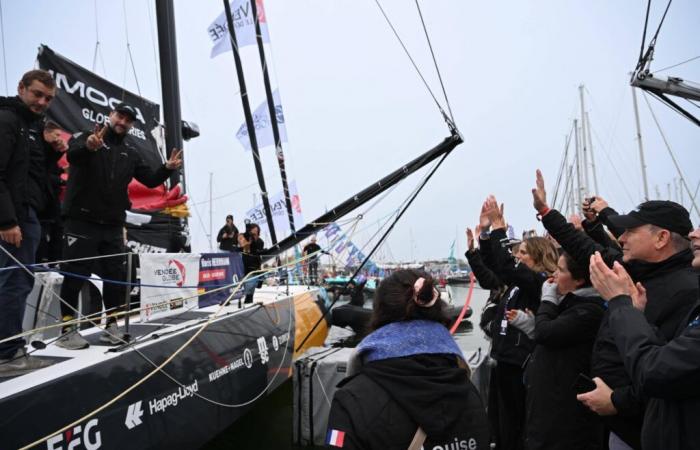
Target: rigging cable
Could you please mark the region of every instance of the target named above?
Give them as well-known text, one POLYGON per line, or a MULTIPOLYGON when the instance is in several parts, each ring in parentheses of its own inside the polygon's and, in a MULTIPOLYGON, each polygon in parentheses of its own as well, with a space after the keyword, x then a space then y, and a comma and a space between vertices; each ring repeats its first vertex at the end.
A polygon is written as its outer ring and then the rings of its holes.
POLYGON ((700 59, 700 55, 693 57, 676 64, 669 66, 663 68, 658 70, 655 70, 654 73, 659 73, 666 70, 677 67, 695 60, 700 59))
POLYGON ((375 0, 376 3, 387 23, 393 32, 413 66, 435 103, 443 117, 451 127, 455 126, 446 113, 427 82, 401 38, 388 17, 378 0, 375 0))
POLYGON ((640 65, 644 59, 644 53, 647 29, 648 27, 649 16, 650 12, 651 0, 648 0, 644 25, 640 50, 638 61, 638 69, 640 65))
MULTIPOLYGON (((142 96, 140 87, 136 71, 132 53, 131 50, 128 28, 126 4, 125 0, 122 1, 123 7, 124 27, 126 39, 126 43, 127 55, 131 64, 132 70, 134 77, 137 89, 139 96, 142 96)), ((125 69, 126 72, 126 66, 125 69)))
MULTIPOLYGON (((451 151, 444 154, 437 164, 432 169, 419 186, 382 236, 352 275, 350 276, 343 289, 347 289, 348 284, 353 280, 392 231, 400 219, 407 210, 430 179, 451 152, 451 151)), ((310 330, 296 349, 296 352, 300 350, 316 329, 321 322, 326 319, 323 314, 310 330)), ((338 299, 336 298, 327 309, 329 312, 338 299)))
POLYGON ((690 190, 685 180, 685 178, 667 139, 660 125, 648 99, 648 97, 643 90, 643 96, 654 121, 676 169, 680 178, 682 184, 691 200, 692 204, 690 212, 695 209, 700 218, 700 211, 696 204, 696 200, 690 190))
POLYGON ((6 95, 10 96, 9 92, 8 83, 6 54, 5 45, 5 38, 4 33, 5 29, 4 24, 4 18, 2 8, 2 0, 0 0, 0 37, 2 45, 3 64, 4 76, 4 80, 6 95))
POLYGON ((435 67, 442 90, 444 96, 451 120, 454 122, 454 118, 446 91, 440 71, 437 62, 436 58, 427 29, 422 13, 421 9, 419 5, 419 0, 415 0, 416 5, 421 21, 422 25, 435 67))

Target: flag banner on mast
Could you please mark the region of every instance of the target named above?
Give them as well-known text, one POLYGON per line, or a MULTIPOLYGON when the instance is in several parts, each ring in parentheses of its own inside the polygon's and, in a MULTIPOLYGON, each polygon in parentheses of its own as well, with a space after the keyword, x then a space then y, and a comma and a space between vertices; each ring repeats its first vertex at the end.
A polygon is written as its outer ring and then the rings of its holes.
MULTIPOLYGON (((239 48, 249 45, 256 44, 255 22, 253 18, 251 5, 249 0, 234 0, 230 2, 233 22, 235 29, 237 44, 239 48)), ((210 38, 213 44, 211 51, 210 58, 214 58, 218 55, 232 50, 226 15, 223 11, 212 23, 207 29, 210 38)), ((256 0, 256 5, 263 43, 269 43, 269 37, 263 4, 263 0, 256 0)))
MULTIPOLYGON (((329 253, 333 257, 333 261, 337 261, 347 267, 357 266, 364 260, 366 256, 359 247, 355 245, 336 223, 332 223, 318 233, 318 236, 321 247, 329 253)), ((370 260, 365 265, 363 270, 370 274, 374 274, 378 273, 378 269, 375 263, 370 260)))
POLYGON ((57 85, 57 93, 47 113, 47 117, 57 123, 66 131, 72 134, 78 132, 94 129, 96 124, 102 126, 108 118, 110 112, 120 103, 126 102, 135 108, 137 115, 133 128, 129 131, 130 141, 148 164, 155 168, 164 163, 157 143, 163 141, 160 125, 160 106, 121 87, 112 83, 55 52, 47 46, 41 46, 37 57, 40 68, 49 71, 53 76, 57 85))
MULTIPOLYGON (((253 120, 258 146, 258 148, 262 148, 275 145, 274 137, 269 112, 269 108, 266 100, 257 107, 253 113, 253 120)), ((287 142, 287 135, 286 131, 283 111, 278 89, 273 92, 273 98, 280 137, 280 142, 287 142)), ((236 134, 236 137, 247 151, 251 151, 251 145, 247 127, 244 122, 239 128, 236 134)))
MULTIPOLYGON (((285 201, 284 192, 279 192, 273 196, 269 197, 269 201, 272 212, 274 226, 279 239, 291 233, 285 201)), ((269 240, 269 232, 263 204, 259 203, 253 208, 247 211, 245 215, 245 221, 258 224, 261 229, 261 234, 266 236, 269 240)), ((295 225, 297 229, 301 228, 304 224, 300 203, 300 199, 295 181, 293 179, 289 184, 289 190, 295 225)))

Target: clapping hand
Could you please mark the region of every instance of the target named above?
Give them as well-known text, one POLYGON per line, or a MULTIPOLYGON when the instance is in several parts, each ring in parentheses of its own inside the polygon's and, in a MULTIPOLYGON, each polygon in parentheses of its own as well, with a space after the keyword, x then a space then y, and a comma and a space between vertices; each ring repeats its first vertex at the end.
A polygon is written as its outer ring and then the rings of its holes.
POLYGON ((608 268, 598 251, 590 259, 590 274, 592 283, 600 295, 607 301, 619 295, 629 295, 632 299, 634 307, 643 311, 647 303, 646 290, 640 282, 635 284, 625 269, 619 262, 615 262, 612 269, 608 268))
POLYGON ((506 225, 504 217, 504 204, 499 205, 494 195, 490 195, 486 201, 486 214, 491 224, 494 229, 505 229, 506 225))
POLYGON ((474 250, 474 234, 470 228, 466 228, 467 244, 468 250, 470 251, 474 250))

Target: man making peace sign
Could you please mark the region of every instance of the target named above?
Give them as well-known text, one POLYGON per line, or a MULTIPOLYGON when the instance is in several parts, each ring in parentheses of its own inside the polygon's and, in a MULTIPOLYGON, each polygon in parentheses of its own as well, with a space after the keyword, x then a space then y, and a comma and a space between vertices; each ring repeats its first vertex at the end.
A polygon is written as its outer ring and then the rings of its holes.
MULTIPOLYGON (((81 133, 74 135, 70 142, 67 157, 70 166, 66 195, 63 206, 63 214, 65 218, 64 259, 71 260, 108 255, 120 255, 99 260, 99 273, 105 281, 103 295, 105 307, 112 313, 118 310, 125 296, 124 287, 111 281, 125 281, 124 235, 125 211, 132 206, 128 197, 128 185, 133 177, 148 187, 153 188, 165 182, 173 171, 181 166, 181 150, 174 150, 169 160, 155 170, 147 165, 129 140, 128 133, 137 117, 136 109, 122 102, 109 114, 109 122, 102 127, 96 126, 93 133, 81 133)), ((66 275, 59 295, 73 308, 61 303, 63 322, 74 319, 78 296, 84 282, 83 278, 66 275)), ((74 350, 86 348, 90 344, 77 332, 77 326, 64 326, 61 338, 55 343, 64 348, 74 350)), ((94 258, 61 264, 62 271, 88 277, 93 271, 94 258)), ((107 322, 106 332, 100 336, 100 341, 112 345, 123 343, 123 334, 118 331, 116 319, 110 318, 107 322)))

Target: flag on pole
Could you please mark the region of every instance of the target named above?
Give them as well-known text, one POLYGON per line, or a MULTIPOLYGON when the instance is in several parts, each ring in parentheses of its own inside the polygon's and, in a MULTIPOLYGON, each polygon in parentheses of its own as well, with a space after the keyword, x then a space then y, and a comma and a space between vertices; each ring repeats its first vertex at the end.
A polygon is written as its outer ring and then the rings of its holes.
MULTIPOLYGON (((267 101, 263 101, 253 112, 253 120, 258 146, 260 149, 268 146, 274 146, 275 144, 267 101)), ((282 106, 278 90, 273 91, 273 98, 280 137, 280 142, 287 142, 287 136, 282 106)), ((236 136, 246 150, 250 152, 251 148, 247 125, 244 122, 237 131, 236 136)))
MULTIPOLYGON (((233 0, 230 2, 231 8, 231 13, 236 34, 237 46, 242 47, 256 43, 255 25, 250 0, 233 0)), ((226 15, 223 11, 212 23, 207 29, 209 36, 213 43, 211 51, 210 58, 213 58, 222 53, 232 50, 226 15)), ((263 4, 263 0, 256 0, 256 5, 262 39, 264 43, 269 43, 269 37, 263 4)))

